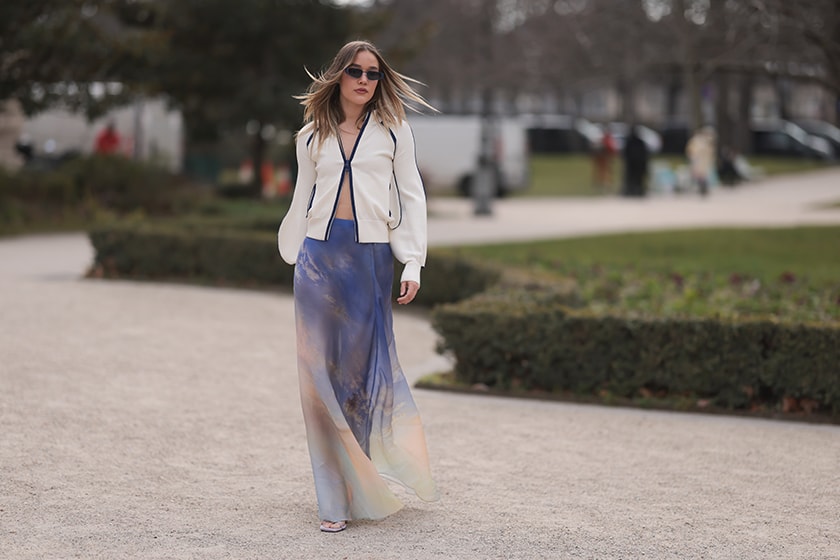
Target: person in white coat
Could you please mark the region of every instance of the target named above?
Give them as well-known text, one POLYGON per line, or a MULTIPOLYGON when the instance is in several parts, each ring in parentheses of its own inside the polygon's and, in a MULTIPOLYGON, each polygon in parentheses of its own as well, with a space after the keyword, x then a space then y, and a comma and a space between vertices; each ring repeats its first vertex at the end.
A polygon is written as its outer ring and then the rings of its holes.
POLYGON ((706 126, 695 133, 689 141, 686 147, 686 154, 689 160, 690 167, 692 178, 699 191, 702 196, 707 196, 713 173, 715 169, 716 159, 716 136, 713 128, 706 126))
POLYGON ((426 501, 438 500, 438 492, 432 479, 422 423, 396 355, 392 322, 391 288, 393 283, 394 258, 404 264, 397 303, 410 304, 420 288, 420 274, 426 258, 426 197, 416 162, 413 134, 404 116, 407 101, 431 108, 409 85, 410 79, 391 69, 373 44, 358 40, 343 46, 325 72, 315 77, 302 99, 305 124, 296 137, 298 172, 292 203, 278 231, 278 246, 283 259, 296 266, 294 282, 299 383, 322 532, 344 531, 350 519, 381 519, 403 507, 386 481, 395 482, 426 501))

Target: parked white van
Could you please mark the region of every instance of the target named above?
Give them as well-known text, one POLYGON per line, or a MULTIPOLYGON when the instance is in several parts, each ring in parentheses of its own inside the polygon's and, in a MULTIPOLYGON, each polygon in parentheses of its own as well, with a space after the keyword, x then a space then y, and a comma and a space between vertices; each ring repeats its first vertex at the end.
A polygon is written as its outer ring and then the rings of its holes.
MULTIPOLYGON (((472 181, 478 167, 481 144, 481 117, 477 115, 409 115, 408 120, 414 132, 418 164, 427 192, 455 191, 465 195, 470 195, 472 181)), ((498 131, 494 148, 499 162, 498 191, 499 196, 515 191, 526 189, 530 184, 529 157, 526 130, 521 120, 515 117, 499 117, 495 119, 498 131)))

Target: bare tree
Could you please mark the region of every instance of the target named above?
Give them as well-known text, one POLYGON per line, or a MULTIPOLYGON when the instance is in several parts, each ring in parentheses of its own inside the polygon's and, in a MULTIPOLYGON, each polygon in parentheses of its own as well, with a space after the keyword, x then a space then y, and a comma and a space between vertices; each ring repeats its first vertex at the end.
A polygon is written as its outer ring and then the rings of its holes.
POLYGON ((840 4, 835 0, 753 0, 757 10, 769 31, 775 48, 767 62, 768 72, 780 79, 808 80, 816 82, 833 92, 836 99, 840 104, 840 4))
POLYGON ((578 97, 595 83, 611 83, 623 101, 620 110, 623 120, 636 120, 634 98, 639 83, 658 83, 669 91, 666 107, 670 118, 680 113, 690 127, 716 120, 729 141, 744 145, 753 85, 756 80, 775 80, 782 87, 791 80, 817 82, 840 95, 840 2, 831 0, 595 0, 379 0, 378 10, 391 16, 380 35, 395 52, 403 53, 410 69, 430 85, 430 92, 442 98, 475 97, 486 83, 508 96, 526 93, 578 97), (481 47, 480 7, 491 2, 495 11, 491 46, 481 47), (486 48, 492 49, 492 67, 480 64, 486 48), (714 114, 702 109, 714 105, 714 114))

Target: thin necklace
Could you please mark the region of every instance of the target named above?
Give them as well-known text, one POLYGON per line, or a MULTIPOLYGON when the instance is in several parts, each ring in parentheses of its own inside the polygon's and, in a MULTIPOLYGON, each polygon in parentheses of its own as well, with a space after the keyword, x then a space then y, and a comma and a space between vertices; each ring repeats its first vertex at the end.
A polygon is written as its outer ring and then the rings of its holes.
POLYGON ((349 131, 345 129, 341 128, 341 126, 338 126, 339 130, 347 134, 356 134, 359 132, 360 128, 361 127, 357 127, 356 130, 349 131))

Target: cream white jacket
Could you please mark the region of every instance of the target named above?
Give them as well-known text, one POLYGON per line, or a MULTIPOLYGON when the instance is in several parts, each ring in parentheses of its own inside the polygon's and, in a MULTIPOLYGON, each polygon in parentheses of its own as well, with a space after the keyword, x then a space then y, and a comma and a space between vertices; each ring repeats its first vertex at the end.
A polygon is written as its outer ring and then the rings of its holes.
POLYGON ((346 159, 337 138, 331 135, 319 144, 313 133, 313 124, 307 124, 297 135, 296 146, 298 173, 291 206, 278 230, 278 247, 283 260, 294 265, 305 236, 321 241, 329 238, 345 173, 349 174, 351 200, 355 217, 356 241, 360 243, 389 243, 396 259, 405 265, 401 280, 412 280, 419 283, 421 267, 425 265, 427 241, 426 206, 425 194, 416 161, 414 137, 409 125, 404 121, 394 128, 388 128, 369 113, 363 124, 352 152, 346 159))

